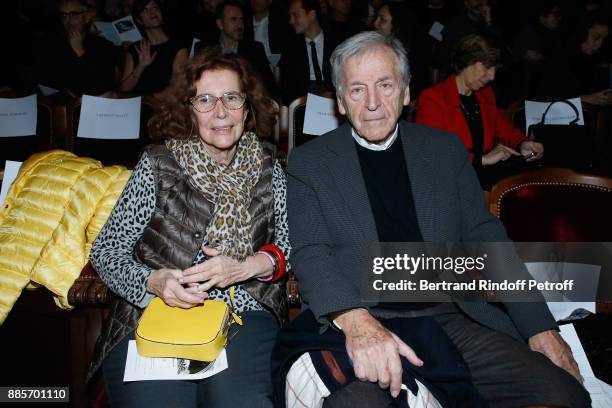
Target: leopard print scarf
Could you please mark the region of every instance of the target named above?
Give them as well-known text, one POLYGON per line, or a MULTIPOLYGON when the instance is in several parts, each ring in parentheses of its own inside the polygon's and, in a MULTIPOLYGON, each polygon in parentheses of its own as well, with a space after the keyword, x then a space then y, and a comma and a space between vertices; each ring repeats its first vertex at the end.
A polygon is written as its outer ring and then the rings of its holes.
POLYGON ((251 218, 248 210, 251 200, 251 191, 259 179, 262 167, 263 153, 261 145, 253 132, 245 132, 239 141, 234 159, 229 165, 220 164, 213 160, 198 136, 192 137, 187 140, 168 139, 165 144, 179 164, 188 174, 193 185, 213 206, 213 214, 206 231, 206 239, 210 246, 218 250, 222 254, 239 260, 243 260, 252 253, 251 218))

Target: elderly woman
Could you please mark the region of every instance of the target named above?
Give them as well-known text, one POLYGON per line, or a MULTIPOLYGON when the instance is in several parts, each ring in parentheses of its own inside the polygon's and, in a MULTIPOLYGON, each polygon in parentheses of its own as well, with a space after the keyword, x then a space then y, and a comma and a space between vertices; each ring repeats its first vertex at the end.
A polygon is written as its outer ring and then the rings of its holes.
POLYGON ((101 364, 108 397, 113 407, 217 407, 238 406, 248 401, 251 407, 271 407, 270 354, 278 327, 285 319, 287 311, 281 265, 290 252, 285 201, 286 184, 285 177, 270 145, 259 140, 255 133, 245 131, 245 119, 253 114, 259 134, 269 134, 274 122, 272 102, 265 95, 260 81, 246 61, 234 55, 223 55, 211 50, 196 57, 185 66, 169 102, 150 123, 151 133, 165 143, 146 148, 108 221, 93 246, 90 260, 102 278, 118 296, 102 334, 92 371, 101 364), (227 345, 228 369, 207 379, 196 381, 148 381, 123 383, 126 353, 140 314, 155 295, 172 307, 190 308, 212 299, 222 299, 229 303, 229 286, 235 287, 234 310, 242 316, 244 324, 227 345), (193 266, 202 258, 204 262, 193 266))
POLYGON ((423 91, 419 99, 416 122, 452 132, 458 136, 468 149, 475 167, 491 165, 508 159, 513 156, 522 156, 530 161, 540 159, 543 154, 543 145, 527 140, 523 132, 513 126, 497 108, 494 92, 488 84, 494 79, 501 52, 487 38, 477 35, 468 35, 459 41, 451 56, 451 67, 454 72, 449 78, 423 91))
POLYGON ((168 37, 163 28, 164 21, 160 6, 157 0, 137 0, 132 3, 131 14, 145 38, 138 43, 129 48, 125 58, 123 73, 119 89, 123 91, 128 91, 139 95, 152 94, 162 98, 169 92, 168 87, 172 78, 188 60, 188 53, 184 45, 168 37))

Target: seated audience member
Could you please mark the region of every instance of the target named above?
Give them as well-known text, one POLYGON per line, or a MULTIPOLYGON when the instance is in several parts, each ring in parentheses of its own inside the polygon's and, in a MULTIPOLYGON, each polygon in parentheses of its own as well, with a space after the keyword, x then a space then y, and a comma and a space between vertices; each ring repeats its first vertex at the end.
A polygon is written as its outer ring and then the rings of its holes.
POLYGON ((532 81, 532 87, 531 96, 538 97, 559 97, 563 98, 580 96, 582 101, 594 105, 606 106, 612 104, 612 91, 610 87, 610 69, 598 69, 598 54, 609 35, 609 23, 607 19, 601 16, 592 14, 586 16, 568 46, 564 47, 546 63, 532 81))
POLYGON ((196 16, 191 30, 194 37, 199 39, 205 43, 208 44, 218 41, 220 35, 220 31, 216 24, 217 16, 216 11, 218 6, 223 0, 201 0, 200 5, 201 10, 196 16))
POLYGON ((384 0, 369 0, 367 6, 367 15, 361 21, 368 27, 372 26, 377 16, 377 12, 380 8, 385 2, 384 0))
POLYGON ((482 34, 491 36, 497 40, 501 38, 501 30, 493 21, 489 0, 464 0, 464 5, 466 9, 465 14, 449 19, 443 31, 444 44, 448 50, 452 50, 459 40, 465 36, 471 34, 482 34))
POLYGON ((558 0, 540 0, 537 9, 537 19, 534 24, 530 24, 520 29, 516 36, 513 53, 516 62, 519 62, 527 68, 540 65, 545 59, 558 52, 561 48, 561 34, 559 30, 559 25, 561 21, 561 11, 558 4, 558 0))
POLYGON ((467 148, 475 167, 492 165, 518 155, 526 156, 531 161, 541 158, 543 154, 543 145, 527 140, 525 134, 511 124, 502 112, 497 109, 495 96, 489 84, 494 78, 501 52, 485 37, 477 35, 468 35, 459 42, 451 54, 451 67, 454 73, 442 82, 427 89, 420 95, 416 117, 416 123, 438 128, 455 134, 467 148))
POLYGON ((160 5, 157 0, 136 0, 132 6, 132 15, 140 29, 144 39, 130 47, 126 55, 122 78, 119 90, 134 93, 138 95, 153 94, 157 97, 163 98, 168 91, 171 80, 186 62, 188 58, 188 53, 184 45, 168 37, 163 28, 163 17, 160 5))
POLYGON ((262 43, 269 61, 272 54, 281 54, 282 50, 286 48, 286 44, 288 40, 292 35, 291 27, 288 23, 288 16, 287 11, 273 5, 271 0, 250 0, 250 11, 252 15, 245 18, 245 33, 244 38, 248 41, 254 41, 262 43))
POLYGON ((517 100, 528 98, 531 83, 545 64, 549 61, 552 56, 557 55, 564 46, 562 32, 559 27, 562 15, 557 0, 539 0, 536 4, 534 15, 530 22, 519 30, 515 38, 512 59, 512 67, 510 73, 513 80, 512 87, 506 88, 509 92, 508 99, 517 100))
POLYGON ((329 0, 329 10, 330 8, 328 23, 326 27, 328 32, 339 42, 343 41, 353 35, 365 30, 366 26, 360 21, 356 19, 352 16, 353 0, 329 0))
POLYGON ((248 60, 264 81, 267 90, 271 95, 276 96, 278 92, 263 45, 258 42, 244 40, 244 12, 241 4, 234 0, 226 0, 217 5, 217 14, 216 25, 219 29, 221 35, 212 42, 201 42, 196 46, 197 50, 207 46, 213 46, 220 47, 223 53, 233 53, 241 56, 248 60))
MULTIPOLYGON (((378 9, 377 16, 374 22, 374 26, 377 31, 387 35, 392 35, 401 41, 410 57, 420 60, 428 60, 428 50, 424 47, 426 43, 420 41, 418 37, 420 29, 417 21, 415 12, 402 2, 391 1, 384 4, 378 9)), ((411 94, 414 100, 428 84, 428 65, 422 64, 417 67, 411 66, 411 94)))
MULTIPOLYGON (((497 307, 483 301, 427 304, 405 303, 381 304, 362 301, 360 282, 365 255, 373 242, 414 242, 507 241, 503 224, 488 211, 479 184, 462 143, 447 132, 398 120, 403 107, 409 103, 409 65, 403 46, 392 37, 365 31, 340 44, 331 57, 339 111, 349 120, 339 128, 294 149, 288 164, 288 214, 292 248, 292 268, 299 279, 306 310, 280 331, 273 362, 290 361, 305 350, 330 393, 324 407, 382 407, 407 405, 393 397, 406 398, 402 384, 418 395, 415 378, 430 390, 442 406, 493 407, 543 406, 588 407, 591 403, 570 348, 559 335, 558 328, 545 303, 505 303, 497 307)), ((276 390, 285 395, 285 382, 276 378, 276 390)), ((277 370, 280 378, 287 367, 277 370)))
POLYGON ((437 0, 429 0, 420 4, 425 8, 421 9, 420 12, 424 19, 421 23, 429 30, 433 23, 437 21, 446 26, 447 21, 456 16, 458 12, 453 1, 437 0))
POLYGON ((83 94, 97 95, 115 89, 116 68, 115 64, 116 54, 112 43, 90 32, 90 13, 85 2, 78 0, 61 0, 58 5, 58 10, 62 28, 60 32, 44 39, 37 54, 36 69, 37 83, 63 91, 68 91, 78 95, 83 94))
POLYGON ((99 340, 90 375, 101 367, 110 407, 129 408, 140 407, 155 408, 238 407, 246 403, 253 407, 272 407, 270 356, 279 324, 286 320, 287 312, 284 283, 280 278, 290 250, 285 205, 286 180, 270 144, 260 141, 258 135, 270 135, 274 122, 274 109, 258 77, 246 61, 240 57, 208 50, 196 56, 182 69, 162 111, 151 120, 151 134, 162 143, 149 146, 145 149, 117 204, 93 245, 90 259, 96 270, 116 296, 99 340), (123 382, 128 346, 143 310, 156 295, 170 306, 188 309, 215 298, 230 303, 230 285, 235 289, 233 308, 243 318, 243 324, 226 347, 228 366, 226 370, 202 380, 139 381, 123 382), (256 116, 257 134, 244 130, 247 115, 256 116))
POLYGON ((288 105, 295 99, 310 92, 319 93, 332 90, 331 77, 331 68, 329 62, 330 56, 337 42, 330 34, 322 29, 320 20, 321 16, 319 0, 292 0, 289 7, 289 22, 297 35, 289 42, 280 62, 281 88, 284 103, 288 105))

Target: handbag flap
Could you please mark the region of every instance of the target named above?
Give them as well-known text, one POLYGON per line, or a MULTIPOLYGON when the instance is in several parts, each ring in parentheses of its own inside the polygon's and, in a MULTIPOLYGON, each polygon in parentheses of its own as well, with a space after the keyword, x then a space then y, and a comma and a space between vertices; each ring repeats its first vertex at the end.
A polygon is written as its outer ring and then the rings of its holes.
POLYGON ((177 307, 172 307, 165 304, 162 299, 156 297, 149 304, 142 315, 136 330, 136 336, 149 341, 163 343, 192 345, 210 343, 221 333, 225 333, 225 326, 230 323, 230 310, 225 302, 218 300, 207 300, 201 305, 188 309, 177 307))

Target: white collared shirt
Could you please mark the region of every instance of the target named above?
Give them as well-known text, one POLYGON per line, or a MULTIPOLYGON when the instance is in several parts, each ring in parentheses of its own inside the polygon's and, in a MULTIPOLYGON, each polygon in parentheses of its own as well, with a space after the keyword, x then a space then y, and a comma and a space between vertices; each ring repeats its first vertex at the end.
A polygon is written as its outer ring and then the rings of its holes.
POLYGON ((266 55, 270 60, 270 54, 272 54, 269 41, 269 35, 268 31, 269 23, 269 16, 267 16, 256 22, 255 16, 253 18, 254 40, 263 44, 266 55))
POLYGON ((304 37, 306 43, 306 47, 308 56, 309 70, 310 80, 312 81, 316 80, 316 76, 312 62, 310 42, 314 41, 317 54, 317 58, 322 75, 323 75, 323 67, 324 45, 324 34, 322 29, 319 34, 313 39, 310 39, 305 36, 304 37))
POLYGON ((224 43, 222 34, 220 38, 220 43, 223 55, 224 54, 237 54, 238 43, 234 48, 225 47, 224 43))
POLYGON ((356 142, 361 146, 367 149, 374 151, 383 151, 388 149, 393 143, 396 139, 398 135, 398 127, 397 123, 395 129, 393 133, 382 145, 370 143, 370 142, 358 135, 354 128, 351 129, 352 135, 356 142))

